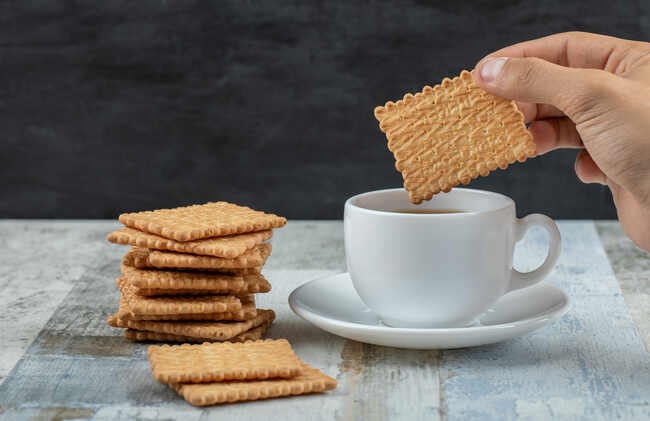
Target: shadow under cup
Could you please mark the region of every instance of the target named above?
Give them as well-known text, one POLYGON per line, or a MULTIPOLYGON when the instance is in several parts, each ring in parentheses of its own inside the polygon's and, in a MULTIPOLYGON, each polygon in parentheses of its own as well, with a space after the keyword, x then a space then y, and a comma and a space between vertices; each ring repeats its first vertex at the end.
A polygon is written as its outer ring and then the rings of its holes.
POLYGON ((538 213, 517 220, 515 205, 511 199, 501 194, 471 189, 453 189, 448 193, 441 193, 421 205, 412 205, 405 189, 391 189, 364 193, 346 200, 344 218, 346 261, 353 285, 360 297, 369 308, 376 312, 386 325, 397 327, 456 327, 469 325, 506 293, 541 281, 552 268, 559 255, 559 232, 551 219, 538 213), (513 254, 515 245, 531 225, 540 225, 550 233, 549 253, 544 263, 536 270, 523 274, 513 269, 513 254))

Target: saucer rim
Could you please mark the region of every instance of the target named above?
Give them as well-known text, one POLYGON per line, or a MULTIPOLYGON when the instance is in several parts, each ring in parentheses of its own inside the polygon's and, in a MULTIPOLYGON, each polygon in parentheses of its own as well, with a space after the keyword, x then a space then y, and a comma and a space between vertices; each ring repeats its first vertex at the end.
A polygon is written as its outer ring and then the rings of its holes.
MULTIPOLYGON (((300 290, 310 284, 332 278, 346 276, 351 283, 349 276, 349 272, 341 272, 336 274, 320 277, 306 282, 293 289, 288 298, 288 303, 293 312, 308 322, 316 324, 311 318, 317 319, 326 324, 335 324, 343 328, 358 329, 368 332, 377 332, 379 333, 389 331, 393 333, 406 334, 425 334, 432 335, 439 334, 443 335, 457 333, 465 333, 480 332, 489 329, 499 330, 518 329, 524 325, 531 326, 537 325, 542 326, 553 320, 556 320, 564 316, 569 310, 571 306, 571 299, 565 291, 558 287, 547 283, 546 286, 553 288, 559 291, 564 300, 564 304, 557 308, 554 307, 536 316, 521 319, 511 322, 498 324, 460 327, 421 328, 409 327, 396 327, 372 325, 341 320, 323 316, 307 310, 296 305, 296 296, 300 290)), ((529 330, 535 330, 535 328, 529 330)))

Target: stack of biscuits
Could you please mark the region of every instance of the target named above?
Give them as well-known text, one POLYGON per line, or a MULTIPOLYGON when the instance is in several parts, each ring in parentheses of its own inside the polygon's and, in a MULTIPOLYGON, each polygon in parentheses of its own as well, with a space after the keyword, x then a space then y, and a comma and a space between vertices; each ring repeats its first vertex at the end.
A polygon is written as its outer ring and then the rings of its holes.
POLYGON ((116 280, 121 293, 118 312, 108 318, 108 324, 114 327, 126 328, 125 338, 138 341, 185 342, 193 343, 230 341, 234 342, 261 339, 275 317, 274 311, 256 308, 254 294, 268 292, 272 287, 260 272, 271 252, 272 229, 286 225, 286 218, 225 202, 214 202, 200 205, 123 214, 118 218, 126 227, 108 234, 108 241, 132 246, 123 259, 121 267, 122 276, 116 280))

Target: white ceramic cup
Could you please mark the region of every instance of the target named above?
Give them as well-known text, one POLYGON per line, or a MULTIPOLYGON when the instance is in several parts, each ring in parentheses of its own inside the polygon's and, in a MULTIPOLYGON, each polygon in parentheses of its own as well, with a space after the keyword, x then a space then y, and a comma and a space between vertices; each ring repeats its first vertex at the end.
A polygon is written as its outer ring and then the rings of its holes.
POLYGON ((549 217, 539 214, 531 214, 519 220, 516 216, 515 203, 507 196, 485 191, 455 188, 448 193, 441 193, 419 206, 409 203, 408 193, 403 189, 380 190, 356 195, 346 201, 344 219, 346 260, 353 284, 362 301, 380 317, 386 325, 397 327, 455 327, 469 325, 507 292, 529 286, 541 281, 553 268, 559 256, 561 248, 560 234, 556 225, 549 217), (536 225, 543 227, 550 235, 548 254, 541 266, 530 272, 522 273, 513 268, 514 247, 529 228, 536 225), (419 214, 393 212, 406 209, 458 209, 462 213, 419 214))

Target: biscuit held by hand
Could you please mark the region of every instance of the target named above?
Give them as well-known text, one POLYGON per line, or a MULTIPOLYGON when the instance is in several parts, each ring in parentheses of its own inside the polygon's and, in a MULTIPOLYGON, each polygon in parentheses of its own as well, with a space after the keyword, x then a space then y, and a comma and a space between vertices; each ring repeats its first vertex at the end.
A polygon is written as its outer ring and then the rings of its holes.
POLYGON ((476 85, 470 72, 465 71, 453 79, 445 78, 442 83, 433 87, 427 86, 416 95, 406 94, 403 99, 396 102, 390 101, 374 110, 374 114, 388 140, 388 147, 394 154, 398 171, 402 173, 405 188, 409 193, 411 202, 418 204, 442 191, 448 191, 455 186, 467 183, 480 175, 485 176, 497 168, 505 169, 508 165, 517 161, 521 162, 536 155, 536 146, 525 125, 523 116, 514 102, 488 94, 476 85))

